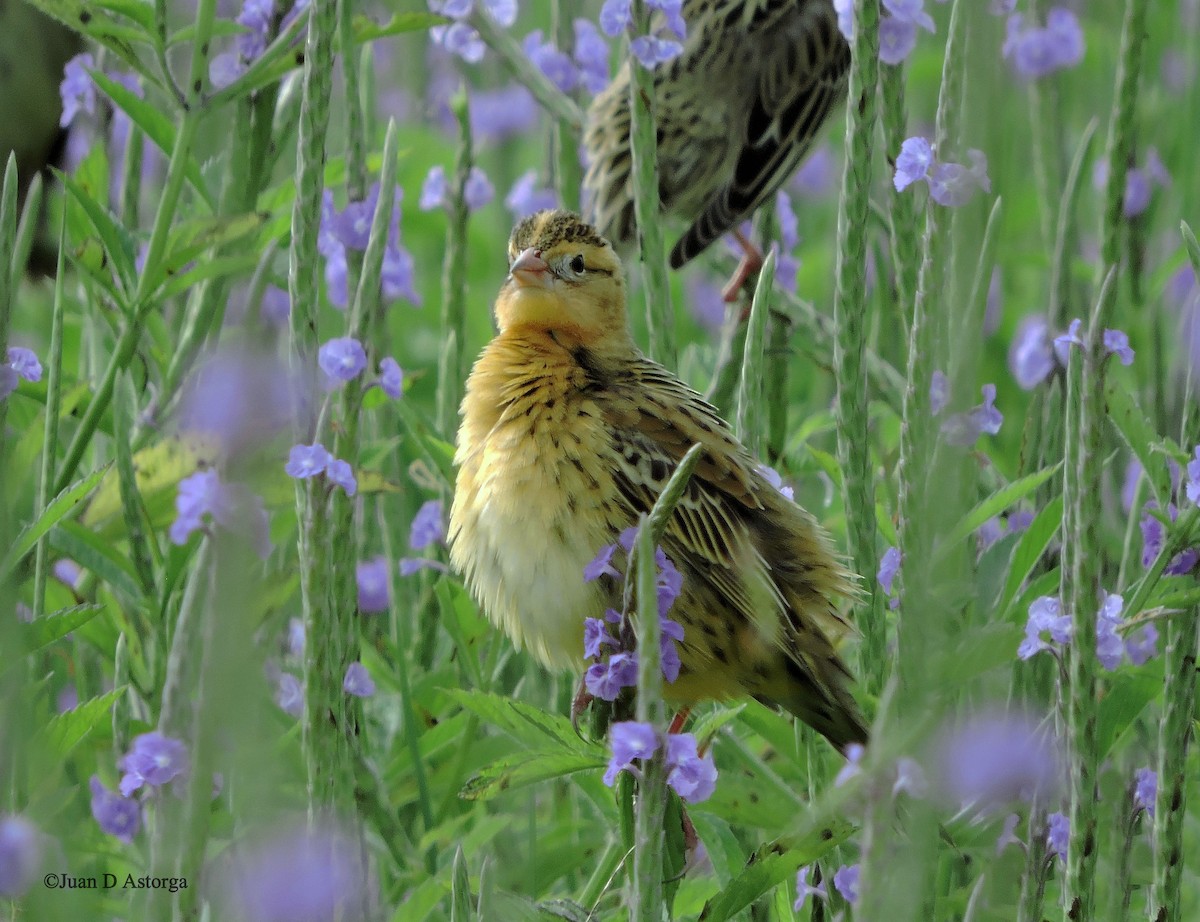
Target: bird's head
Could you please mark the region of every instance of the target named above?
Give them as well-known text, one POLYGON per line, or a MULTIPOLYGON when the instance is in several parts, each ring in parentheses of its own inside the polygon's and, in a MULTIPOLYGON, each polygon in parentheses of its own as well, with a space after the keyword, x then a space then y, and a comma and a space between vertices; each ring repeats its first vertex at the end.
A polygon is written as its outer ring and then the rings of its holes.
POLYGON ((508 245, 509 273, 496 301, 496 316, 501 333, 526 327, 563 335, 584 345, 600 345, 615 338, 623 343, 629 339, 622 266, 610 243, 574 213, 556 210, 539 212, 521 221, 513 231, 508 245))

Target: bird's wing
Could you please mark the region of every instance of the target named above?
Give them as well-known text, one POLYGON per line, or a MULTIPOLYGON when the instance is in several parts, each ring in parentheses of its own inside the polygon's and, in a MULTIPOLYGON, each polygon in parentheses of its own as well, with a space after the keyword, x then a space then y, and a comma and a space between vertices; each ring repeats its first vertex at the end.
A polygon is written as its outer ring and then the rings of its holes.
POLYGON ((850 48, 837 28, 836 14, 829 0, 761 0, 749 13, 745 40, 749 47, 767 49, 759 77, 746 104, 748 111, 746 131, 733 174, 673 248, 669 259, 673 268, 681 267, 747 216, 784 183, 800 163, 829 112, 844 99, 850 62, 850 48))

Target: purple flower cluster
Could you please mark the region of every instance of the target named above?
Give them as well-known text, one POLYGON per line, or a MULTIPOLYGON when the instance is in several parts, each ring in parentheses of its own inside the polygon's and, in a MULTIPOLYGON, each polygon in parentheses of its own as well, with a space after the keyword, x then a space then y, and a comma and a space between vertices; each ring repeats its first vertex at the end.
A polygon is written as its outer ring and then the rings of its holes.
MULTIPOLYGON (((346 249, 365 250, 373 217, 379 202, 380 186, 375 182, 364 201, 350 203, 340 212, 335 208, 331 190, 325 189, 318 240, 318 249, 325 260, 325 276, 328 296, 331 304, 338 309, 346 309, 350 298, 346 249)), ((414 264, 411 254, 402 246, 400 230, 402 190, 398 186, 393 189, 393 205, 385 247, 380 281, 383 297, 389 301, 404 299, 416 307, 422 300, 414 287, 414 264)))
POLYGON ((62 113, 60 119, 60 126, 65 128, 71 125, 81 112, 91 116, 96 114, 96 87, 90 72, 96 68, 95 59, 89 51, 75 55, 64 66, 64 77, 60 84, 60 96, 62 104, 62 113))
MULTIPOLYGON (((638 659, 631 632, 621 613, 611 608, 604 613, 604 619, 584 618, 584 656, 598 661, 589 666, 585 674, 585 686, 592 695, 607 701, 615 700, 623 688, 637 686, 638 659), (617 638, 608 633, 605 623, 619 626, 617 638), (612 647, 611 651, 602 650, 604 646, 612 647)), ((681 665, 676 643, 683 640, 683 628, 666 616, 682 589, 682 576, 661 549, 656 548, 655 560, 658 573, 656 581, 657 607, 660 624, 660 659, 663 675, 669 683, 677 680, 681 665)), ((583 570, 584 579, 589 582, 605 577, 622 580, 623 576, 612 562, 618 547, 624 550, 627 560, 632 551, 638 533, 634 527, 622 531, 617 544, 605 546, 583 570)))
MULTIPOLYGON (((1107 593, 1097 614, 1096 629, 1096 658, 1107 671, 1115 670, 1126 657, 1135 665, 1142 665, 1157 653, 1158 631, 1153 624, 1147 623, 1123 637, 1117 632, 1126 626, 1122 614, 1124 601, 1121 595, 1107 593)), ((1070 615, 1063 612, 1061 604, 1057 598, 1042 596, 1030 605, 1025 631, 1026 635, 1018 648, 1018 659, 1027 660, 1043 650, 1057 656, 1058 648, 1070 642, 1073 635, 1073 627, 1070 615), (1044 638, 1048 633, 1050 642, 1044 638)))
POLYGON ((970 201, 979 189, 990 194, 991 186, 987 171, 987 160, 982 151, 972 149, 968 151, 970 166, 937 160, 932 142, 923 137, 916 136, 905 140, 897 157, 893 183, 898 192, 919 181, 926 181, 930 195, 937 203, 947 207, 958 207, 970 201))
MULTIPOLYGON (((1083 346, 1080 334, 1082 321, 1078 318, 1070 322, 1067 332, 1052 338, 1049 324, 1046 319, 1038 315, 1029 315, 1021 321, 1010 347, 1008 358, 1009 367, 1020 388, 1029 390, 1046 380, 1059 366, 1065 368, 1068 363, 1070 345, 1083 346)), ((1103 344, 1108 355, 1115 355, 1122 364, 1128 366, 1133 362, 1136 353, 1130 346, 1128 336, 1120 330, 1106 329, 1103 334, 1103 344)))
POLYGON ((348 694, 355 697, 369 697, 375 694, 376 688, 375 684, 366 668, 361 662, 355 661, 348 666, 344 676, 343 685, 343 690, 348 694))
POLYGON ((322 444, 318 442, 311 445, 297 444, 290 449, 288 461, 284 468, 287 474, 298 479, 306 479, 323 473, 331 483, 343 488, 348 496, 354 496, 357 491, 357 482, 352 469, 348 462, 334 458, 322 444))
MULTIPOLYGON (((989 383, 982 386, 983 403, 966 412, 951 415, 942 422, 940 431, 948 444, 964 447, 971 447, 982 434, 997 434, 1003 422, 1003 415, 995 408, 996 386, 989 383)), ((931 403, 935 396, 931 392, 931 403)))
MULTIPOLYGON (((843 865, 834 873, 833 880, 834 887, 846 902, 853 906, 858 903, 860 882, 860 865, 856 863, 852 865, 843 865)), ((807 882, 812 869, 806 866, 798 870, 796 881, 797 897, 793 906, 794 911, 800 911, 809 896, 827 901, 829 895, 824 882, 814 887, 807 882)))
MULTIPOLYGON (((1142 566, 1148 569, 1166 545, 1168 524, 1175 522, 1179 514, 1179 505, 1186 503, 1200 505, 1200 445, 1194 449, 1195 458, 1187 463, 1185 479, 1178 464, 1171 458, 1167 461, 1171 479, 1171 494, 1165 516, 1160 510, 1158 502, 1152 499, 1144 504, 1140 527, 1143 541, 1142 566)), ((1185 575, 1193 571, 1200 560, 1200 545, 1181 550, 1166 565, 1164 573, 1171 576, 1185 575)), ((1141 466, 1134 460, 1127 470, 1126 483, 1122 493, 1122 503, 1127 510, 1131 507, 1136 489, 1137 479, 1141 474, 1141 466)))
POLYGON ((89 783, 92 794, 91 805, 92 815, 103 832, 129 844, 141 827, 141 805, 137 800, 123 796, 109 789, 103 784, 98 776, 92 775, 89 783))
POLYGON ((877 575, 877 579, 881 587, 889 597, 888 606, 893 610, 898 607, 900 599, 898 594, 893 593, 893 582, 899 571, 902 561, 902 555, 897 547, 889 547, 881 557, 877 575))
POLYGON ((29 889, 41 868, 43 855, 43 838, 37 827, 23 816, 13 815, 0 818, 0 899, 17 899, 29 889))
POLYGON ((41 380, 43 369, 36 355, 32 350, 21 347, 8 347, 6 355, 7 362, 0 365, 0 400, 7 398, 16 388, 20 379, 32 382, 37 382, 41 380))
POLYGON ((359 562, 356 569, 357 605, 360 612, 366 614, 385 612, 391 605, 388 581, 389 560, 383 556, 377 556, 371 560, 359 562))
MULTIPOLYGON (((686 37, 686 24, 682 16, 682 0, 645 0, 646 8, 662 11, 668 35, 673 33, 674 39, 660 34, 650 34, 634 37, 630 43, 631 52, 643 67, 651 69, 678 56, 683 50, 682 40, 686 37)), ((600 29, 610 38, 633 29, 632 0, 605 0, 599 16, 600 29)))
MULTIPOLYGON (((447 187, 444 167, 435 164, 430 170, 423 183, 418 207, 423 211, 447 208, 450 200, 447 187)), ((495 193, 492 184, 482 169, 476 166, 471 168, 463 191, 464 201, 469 211, 475 211, 487 205, 493 200, 495 193)))
POLYGON ((503 202, 514 218, 519 219, 543 210, 556 208, 558 204, 558 197, 551 189, 537 184, 537 170, 531 169, 518 178, 503 202))
POLYGON ((1076 15, 1065 7, 1054 7, 1048 11, 1046 27, 1027 24, 1023 14, 1013 13, 1007 21, 1006 36, 1002 52, 1004 58, 1009 60, 1017 74, 1028 79, 1037 79, 1077 65, 1082 61, 1085 49, 1083 34, 1076 15))
POLYGON ((1018 799, 1049 798, 1055 796, 1065 777, 1065 764, 1060 742, 1047 734, 1032 716, 1018 713, 983 711, 971 715, 961 723, 945 728, 934 745, 932 763, 935 767, 935 780, 932 789, 941 793, 954 806, 973 804, 982 807, 997 806, 1018 799))
MULTIPOLYGON (((666 740, 666 764, 668 772, 667 782, 686 803, 697 803, 708 799, 715 789, 717 774, 711 753, 700 756, 695 735, 689 734, 668 734, 666 740)), ((651 724, 633 721, 613 723, 610 732, 611 757, 603 778, 605 784, 611 787, 620 771, 633 769, 634 760, 648 760, 659 750, 660 738, 651 724)))
MULTIPOLYGON (((433 26, 430 30, 431 40, 469 63, 479 63, 485 54, 485 46, 477 31, 464 20, 472 14, 477 0, 429 0, 429 7, 431 11, 456 20, 448 25, 433 26)), ((516 0, 479 0, 484 10, 504 28, 512 26, 516 20, 517 12, 516 0)))
POLYGON ((139 789, 158 788, 187 774, 189 763, 188 749, 183 742, 153 730, 135 738, 130 749, 120 760, 119 766, 123 772, 119 785, 119 793, 109 790, 96 775, 90 779, 92 813, 102 831, 129 843, 140 829, 141 819, 141 805, 131 795, 139 789))
MULTIPOLYGON (((1133 218, 1145 212, 1149 205, 1155 187, 1170 188, 1171 179, 1155 147, 1147 148, 1145 164, 1127 169, 1123 205, 1123 210, 1125 218, 1133 218)), ((1109 174, 1109 165, 1107 160, 1099 160, 1093 169, 1093 184, 1096 189, 1102 189, 1107 185, 1109 174)))
MULTIPOLYGON (((441 500, 428 500, 419 508, 410 525, 409 542, 411 549, 418 551, 424 550, 436 544, 446 544, 446 529, 443 504, 441 500)), ((402 576, 408 576, 422 569, 432 569, 442 572, 446 572, 446 566, 439 561, 429 558, 400 558, 399 563, 399 571, 402 576)))
POLYGON ((177 545, 185 545, 193 532, 203 529, 205 516, 210 516, 213 522, 224 527, 233 527, 248 531, 259 556, 264 559, 270 554, 272 547, 269 534, 269 521, 261 499, 244 485, 223 482, 215 469, 205 469, 179 481, 175 505, 177 514, 169 529, 169 538, 177 545))
MULTIPOLYGON (((234 50, 216 55, 210 63, 210 78, 215 87, 222 88, 232 83, 244 73, 252 62, 262 55, 275 32, 276 0, 245 0, 236 22, 247 30, 237 36, 234 50)), ((309 0, 297 0, 280 23, 280 28, 287 29, 294 19, 307 9, 309 0)))
POLYGON ((1067 850, 1070 831, 1069 818, 1060 812, 1054 812, 1048 817, 1047 822, 1046 843, 1051 853, 1064 863, 1067 859, 1067 850))
POLYGON ((1009 514, 1006 518, 993 517, 987 520, 977 531, 977 536, 981 553, 987 549, 1006 534, 1018 534, 1026 531, 1035 517, 1032 512, 1024 511, 1018 511, 1009 514))
POLYGON ((1135 772, 1134 791, 1134 799, 1135 807, 1145 811, 1152 819, 1155 814, 1155 809, 1158 781, 1156 772, 1148 767, 1142 767, 1135 772))
POLYGON ((778 223, 780 238, 780 246, 776 266, 776 282, 785 292, 796 292, 799 262, 794 253, 800 242, 799 223, 791 202, 791 196, 781 189, 776 196, 776 218, 778 223))

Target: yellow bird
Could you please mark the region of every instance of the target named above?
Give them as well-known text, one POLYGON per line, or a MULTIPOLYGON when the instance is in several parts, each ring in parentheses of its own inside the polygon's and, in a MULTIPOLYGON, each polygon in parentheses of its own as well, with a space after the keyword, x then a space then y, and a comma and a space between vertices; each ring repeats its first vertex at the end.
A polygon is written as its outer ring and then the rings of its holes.
POLYGON ((483 350, 467 382, 456 454, 458 473, 449 529, 450 559, 489 618, 551 669, 582 669, 584 619, 621 606, 622 586, 610 577, 585 582, 584 566, 650 509, 679 461, 694 443, 703 444, 703 455, 661 542, 684 581, 670 616, 683 627, 678 680, 664 685, 666 700, 679 704, 749 695, 789 710, 841 747, 866 740, 866 724, 849 690, 852 677, 834 647, 850 630, 839 602, 857 596, 856 577, 840 563, 827 536, 812 516, 772 486, 717 412, 679 378, 640 353, 629 332, 621 262, 608 241, 575 214, 545 210, 517 224, 508 246, 510 272, 494 304, 499 333, 483 350))
MULTIPOLYGON (((829 113, 846 98, 851 49, 839 31, 832 0, 684 0, 682 13, 688 28, 682 54, 654 70, 660 198, 663 209, 691 223, 669 255, 672 268, 680 268, 724 234, 734 230, 787 181, 800 164, 829 113)), ((591 213, 600 232, 622 248, 636 241, 631 171, 629 92, 631 62, 626 62, 610 85, 593 100, 587 115, 584 146, 590 160, 584 183, 592 198, 591 213)), ((762 258, 738 235, 750 258, 762 258)))

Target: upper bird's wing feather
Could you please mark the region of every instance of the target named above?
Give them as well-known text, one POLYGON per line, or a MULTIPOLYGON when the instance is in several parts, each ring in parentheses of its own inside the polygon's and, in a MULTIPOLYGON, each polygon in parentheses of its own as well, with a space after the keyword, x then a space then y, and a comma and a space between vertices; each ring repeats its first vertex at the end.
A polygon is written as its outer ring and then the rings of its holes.
POLYGON ((671 251, 670 262, 678 269, 747 216, 786 181, 806 154, 819 128, 832 110, 845 96, 851 51, 836 26, 836 14, 829 0, 765 0, 747 14, 746 41, 765 51, 764 62, 749 100, 745 135, 731 178, 721 187, 671 251))

